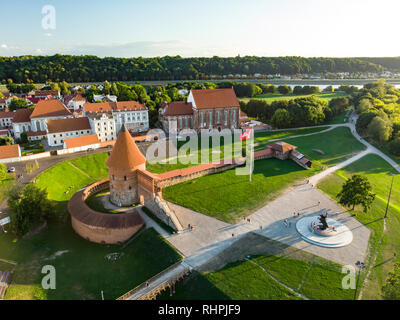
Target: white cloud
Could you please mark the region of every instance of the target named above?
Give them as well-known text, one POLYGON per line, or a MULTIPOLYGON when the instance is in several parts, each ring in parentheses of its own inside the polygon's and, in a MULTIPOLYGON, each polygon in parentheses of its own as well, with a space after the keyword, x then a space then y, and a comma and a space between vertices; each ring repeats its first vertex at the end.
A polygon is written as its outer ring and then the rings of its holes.
POLYGON ((5 44, 3 44, 2 43, 1 48, 6 49, 9 47, 5 44))
POLYGON ((45 33, 43 34, 47 37, 52 37, 52 33, 45 33))

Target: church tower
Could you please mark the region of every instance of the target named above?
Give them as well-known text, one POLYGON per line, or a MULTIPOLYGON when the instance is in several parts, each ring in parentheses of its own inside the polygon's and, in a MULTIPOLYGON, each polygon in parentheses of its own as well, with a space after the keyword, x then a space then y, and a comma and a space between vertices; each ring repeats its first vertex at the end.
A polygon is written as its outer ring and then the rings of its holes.
POLYGON ((138 182, 137 169, 145 170, 146 162, 146 158, 140 151, 124 124, 119 133, 115 144, 111 154, 106 163, 109 169, 110 187, 110 201, 117 206, 130 206, 139 202, 138 187, 138 182))

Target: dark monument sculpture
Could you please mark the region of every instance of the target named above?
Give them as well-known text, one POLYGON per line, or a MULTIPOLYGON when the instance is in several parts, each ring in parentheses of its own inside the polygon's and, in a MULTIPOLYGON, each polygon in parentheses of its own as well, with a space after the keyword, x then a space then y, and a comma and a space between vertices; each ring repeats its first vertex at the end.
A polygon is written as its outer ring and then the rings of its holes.
POLYGON ((319 229, 323 231, 328 229, 329 227, 328 223, 327 222, 327 218, 328 214, 326 212, 325 214, 321 214, 319 220, 321 223, 321 225, 319 225, 319 229))

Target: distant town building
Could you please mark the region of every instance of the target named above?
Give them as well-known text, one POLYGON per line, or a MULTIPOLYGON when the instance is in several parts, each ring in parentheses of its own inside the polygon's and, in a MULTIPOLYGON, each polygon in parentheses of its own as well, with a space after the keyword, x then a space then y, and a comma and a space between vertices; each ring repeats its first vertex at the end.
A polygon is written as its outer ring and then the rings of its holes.
POLYGON ((83 136, 90 135, 92 134, 92 130, 89 121, 89 119, 85 117, 79 118, 71 118, 52 120, 47 120, 47 138, 49 146, 64 146, 64 140, 66 139, 83 136))

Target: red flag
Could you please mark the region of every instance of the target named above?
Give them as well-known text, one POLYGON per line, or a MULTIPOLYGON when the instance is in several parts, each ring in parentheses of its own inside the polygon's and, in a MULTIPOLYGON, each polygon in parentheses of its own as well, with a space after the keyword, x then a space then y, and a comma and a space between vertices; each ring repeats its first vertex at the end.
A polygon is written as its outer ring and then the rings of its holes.
POLYGON ((244 131, 241 136, 241 141, 248 140, 251 136, 252 129, 248 129, 244 131))

